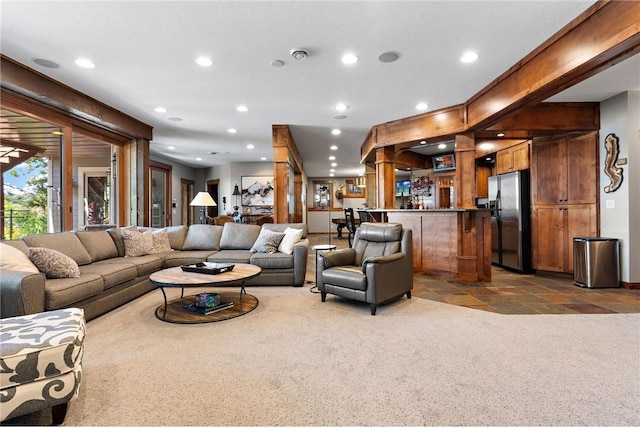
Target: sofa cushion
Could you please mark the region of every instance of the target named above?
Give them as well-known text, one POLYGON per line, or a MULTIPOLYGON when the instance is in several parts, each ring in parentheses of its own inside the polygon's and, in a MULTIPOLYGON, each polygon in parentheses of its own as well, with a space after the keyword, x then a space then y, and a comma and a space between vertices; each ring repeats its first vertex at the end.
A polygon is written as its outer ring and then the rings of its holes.
POLYGON ((178 226, 171 226, 166 228, 170 243, 172 249, 178 250, 182 250, 186 236, 188 231, 188 227, 184 225, 180 225, 178 226))
POLYGON ((118 256, 118 250, 110 234, 106 231, 78 231, 76 234, 91 257, 92 262, 94 262, 118 256))
POLYGON ((158 254, 159 257, 163 258, 163 267, 166 268, 184 265, 193 264, 200 262, 206 261, 208 257, 216 252, 212 250, 191 250, 187 251, 183 250, 184 251, 176 251, 158 254))
POLYGON ((260 233, 250 250, 250 252, 255 253, 255 252, 262 253, 274 253, 278 251, 278 247, 283 238, 284 238, 285 234, 268 230, 263 228, 260 233))
POLYGON ((278 247, 278 251, 287 254, 292 254, 295 244, 299 242, 302 238, 304 231, 303 229, 295 229, 287 227, 284 232, 284 237, 280 243, 278 247))
POLYGON ((137 277, 137 269, 135 265, 131 263, 121 262, 123 263, 105 263, 105 261, 101 261, 80 267, 81 274, 96 274, 101 276, 104 281, 104 289, 108 289, 112 287, 134 279, 137 277))
POLYGON ((221 226, 202 224, 195 224, 190 226, 189 226, 187 234, 183 245, 182 250, 219 250, 221 237, 223 233, 223 227, 221 226))
POLYGON ((256 253, 251 256, 250 261, 251 264, 261 267, 263 269, 292 269, 294 266, 294 261, 293 256, 285 254, 280 252, 274 253, 256 253))
POLYGON ((138 229, 135 225, 122 228, 115 228, 107 229, 107 231, 110 235, 115 244, 118 251, 118 257, 125 257, 124 236, 124 230, 133 230, 138 231, 138 229))
POLYGON ((34 265, 26 254, 13 246, 0 242, 0 269, 5 270, 19 271, 35 273, 39 272, 38 268, 34 265))
POLYGON ((229 222, 224 223, 222 235, 220 242, 220 250, 250 250, 261 231, 262 227, 257 225, 252 225, 229 222))
POLYGON ((134 257, 122 257, 110 259, 107 259, 101 262, 107 264, 113 263, 118 264, 123 262, 135 265, 137 272, 137 277, 147 275, 156 271, 162 269, 162 256, 153 254, 149 255, 134 257))
POLYGON ((249 264, 251 257, 256 253, 252 253, 248 250, 222 250, 213 254, 207 258, 207 261, 219 263, 244 263, 249 264))
POLYGON ((79 278, 46 279, 45 288, 45 310, 52 310, 71 306, 76 302, 100 294, 104 289, 104 282, 102 276, 95 274, 81 274, 79 278))
POLYGON ((143 233, 133 229, 127 230, 126 228, 123 232, 123 238, 125 250, 125 257, 135 257, 142 256, 153 253, 153 240, 151 231, 147 231, 143 233))
POLYGON ((41 247, 30 247, 27 254, 29 258, 38 269, 41 272, 49 279, 64 278, 78 278, 80 275, 80 271, 76 262, 71 258, 55 250, 41 247))
POLYGON ((53 249, 73 259, 79 265, 83 265, 91 263, 91 257, 76 234, 73 232, 61 232, 59 233, 32 235, 21 238, 26 242, 29 247, 41 247, 53 249))

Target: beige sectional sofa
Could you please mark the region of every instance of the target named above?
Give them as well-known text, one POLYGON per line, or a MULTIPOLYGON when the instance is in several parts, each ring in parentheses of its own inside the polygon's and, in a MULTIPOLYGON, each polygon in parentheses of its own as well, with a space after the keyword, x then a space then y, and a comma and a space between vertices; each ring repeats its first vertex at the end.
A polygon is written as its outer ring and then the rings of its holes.
MULTIPOLYGON (((251 225, 226 222, 224 226, 206 225, 174 226, 166 228, 171 250, 163 252, 130 257, 125 254, 125 228, 117 228, 104 231, 80 231, 26 236, 19 240, 3 242, 27 254, 30 247, 42 247, 55 250, 71 258, 77 263, 80 273, 79 277, 48 279, 40 272, 3 269, 0 276, 0 317, 4 318, 70 307, 78 307, 84 309, 86 320, 94 318, 142 295, 155 288, 148 280, 150 274, 161 269, 205 261, 239 263, 249 263, 263 268, 260 275, 246 282, 245 286, 264 285, 281 285, 302 286, 305 280, 309 242, 307 238, 307 226, 302 223, 251 225), (281 234, 286 228, 302 230, 302 238, 290 248, 291 254, 279 251, 272 253, 250 251, 264 228, 281 234)), ((148 228, 136 228, 140 231, 153 230, 148 228)))

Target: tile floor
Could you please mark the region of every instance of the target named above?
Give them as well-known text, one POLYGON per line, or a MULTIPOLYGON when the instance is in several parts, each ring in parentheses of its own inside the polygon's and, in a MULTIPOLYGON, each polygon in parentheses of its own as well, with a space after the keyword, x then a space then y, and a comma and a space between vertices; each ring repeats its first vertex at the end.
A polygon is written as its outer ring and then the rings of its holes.
MULTIPOLYGON (((411 296, 450 304, 503 314, 578 314, 621 313, 640 313, 640 290, 630 290, 622 288, 591 289, 579 287, 573 284, 571 277, 563 277, 540 275, 523 275, 493 266, 492 271, 492 282, 471 284, 454 281, 446 281, 424 275, 414 274, 414 288, 411 296)), ((313 281, 315 277, 315 251, 309 251, 307 280, 313 281)), ((328 235, 310 235, 310 245, 328 244, 328 235)), ((339 248, 347 246, 347 240, 332 237, 331 242, 339 248)))

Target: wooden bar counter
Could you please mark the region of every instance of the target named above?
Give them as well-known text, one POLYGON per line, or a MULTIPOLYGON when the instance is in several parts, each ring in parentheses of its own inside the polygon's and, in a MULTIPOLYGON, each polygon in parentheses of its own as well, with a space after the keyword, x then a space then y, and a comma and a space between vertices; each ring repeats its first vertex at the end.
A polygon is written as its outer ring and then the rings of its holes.
POLYGON ((371 209, 366 211, 377 221, 399 223, 404 227, 412 230, 413 244, 413 262, 414 272, 426 274, 440 278, 472 283, 491 281, 491 238, 490 215, 489 210, 443 209, 415 210, 398 209, 371 209))

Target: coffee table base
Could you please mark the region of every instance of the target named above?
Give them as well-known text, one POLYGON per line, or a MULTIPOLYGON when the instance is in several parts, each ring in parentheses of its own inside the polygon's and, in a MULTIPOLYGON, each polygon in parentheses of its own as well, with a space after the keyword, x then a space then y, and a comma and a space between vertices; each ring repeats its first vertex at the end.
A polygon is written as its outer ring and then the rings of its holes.
POLYGON ((188 296, 168 302, 166 308, 166 315, 163 317, 165 310, 165 305, 163 304, 157 307, 155 314, 158 319, 167 322, 183 324, 194 324, 215 322, 230 319, 241 316, 250 312, 258 306, 258 300, 255 296, 244 293, 242 296, 242 308, 241 305, 241 295, 237 292, 224 292, 218 292, 222 300, 233 301, 233 306, 229 308, 207 315, 198 314, 184 309, 184 305, 191 303, 195 301, 195 295, 188 296))

